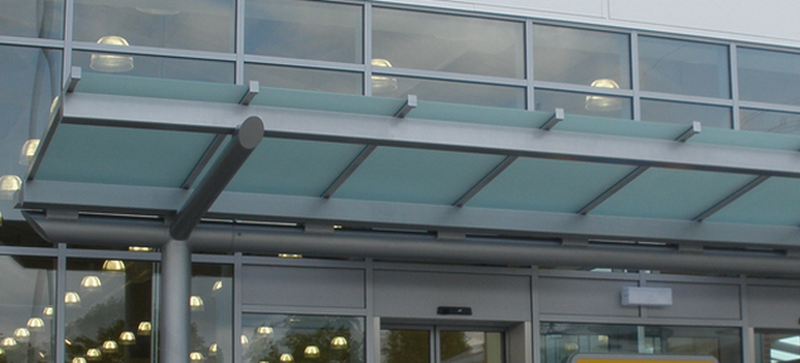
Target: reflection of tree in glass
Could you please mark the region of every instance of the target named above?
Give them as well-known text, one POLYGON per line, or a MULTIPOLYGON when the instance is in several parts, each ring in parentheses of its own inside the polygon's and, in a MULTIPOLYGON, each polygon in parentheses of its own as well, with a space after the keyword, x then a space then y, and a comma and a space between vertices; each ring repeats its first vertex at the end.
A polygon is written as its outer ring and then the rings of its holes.
POLYGON ((429 363, 429 337, 427 331, 389 331, 382 345, 382 356, 385 357, 385 363, 429 363))
POLYGON ((441 361, 445 361, 471 351, 471 347, 469 346, 465 332, 461 331, 447 331, 440 334, 441 361))
POLYGON ((272 363, 279 363, 282 354, 291 354, 295 363, 350 363, 352 358, 354 362, 361 362, 360 355, 361 345, 353 339, 348 328, 339 327, 335 328, 329 325, 316 329, 291 329, 283 338, 276 342, 270 337, 261 337, 250 343, 251 347, 244 356, 244 361, 254 363, 265 361, 272 363), (348 343, 348 349, 334 349, 331 345, 331 341, 336 337, 344 337, 348 343), (313 345, 319 348, 319 357, 304 357, 306 347, 313 345))

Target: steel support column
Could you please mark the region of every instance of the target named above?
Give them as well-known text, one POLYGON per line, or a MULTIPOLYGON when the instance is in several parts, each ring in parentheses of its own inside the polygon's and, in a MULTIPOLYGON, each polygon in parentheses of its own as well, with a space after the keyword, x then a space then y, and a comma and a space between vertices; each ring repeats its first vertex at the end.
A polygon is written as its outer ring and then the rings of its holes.
POLYGON ((190 309, 189 302, 191 294, 191 252, 187 241, 171 240, 164 245, 162 252, 161 294, 160 305, 160 360, 164 363, 172 363, 189 362, 190 346, 190 309))

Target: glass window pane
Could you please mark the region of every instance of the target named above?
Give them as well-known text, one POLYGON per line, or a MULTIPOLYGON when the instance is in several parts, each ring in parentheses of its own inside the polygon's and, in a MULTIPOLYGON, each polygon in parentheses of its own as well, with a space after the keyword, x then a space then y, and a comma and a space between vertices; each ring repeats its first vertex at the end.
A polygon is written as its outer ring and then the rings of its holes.
POLYGON ((755 335, 755 351, 756 363, 767 363, 790 362, 800 360, 800 335, 796 332, 771 332, 757 331, 755 335))
POLYGON ((18 211, 14 209, 11 202, 14 194, 18 189, 49 120, 50 108, 53 100, 59 94, 61 87, 61 51, 23 47, 0 46, 0 62, 3 66, 0 70, 0 182, 5 190, 0 190, 0 211, 5 219, 23 219, 18 211))
POLYGON ((153 333, 157 328, 153 323, 153 278, 156 266, 154 262, 111 260, 97 260, 67 259, 66 294, 63 298, 66 304, 65 331, 67 341, 66 352, 67 362, 77 357, 83 357, 90 361, 97 360, 123 362, 144 362, 153 361, 152 340, 153 333))
POLYGON ((647 100, 641 100, 641 119, 644 121, 653 121, 671 123, 686 125, 692 125, 693 121, 700 121, 703 127, 710 127, 731 128, 731 109, 727 107, 663 101, 647 100))
POLYGON ((533 30, 534 62, 534 76, 535 80, 558 82, 614 88, 630 89, 630 70, 629 39, 627 34, 620 34, 541 25, 534 25, 533 30))
POLYGON ((201 354, 205 363, 230 362, 233 352, 231 331, 233 312, 232 266, 226 265, 193 264, 191 287, 192 296, 190 300, 192 333, 190 346, 191 352, 201 354))
POLYGON ((523 23, 389 9, 374 8, 373 13, 373 65, 453 72, 505 77, 524 78, 523 23))
POLYGON ((241 340, 243 347, 243 362, 248 363, 271 362, 315 362, 365 363, 365 342, 364 317, 267 314, 243 314, 242 318, 243 334, 241 340))
POLYGON ((409 94, 417 95, 420 100, 468 104, 474 105, 516 108, 521 109, 525 107, 525 88, 476 84, 448 81, 440 81, 373 74, 373 96, 404 98, 409 94))
POLYGON ((112 73, 135 76, 224 83, 234 83, 234 63, 177 58, 122 54, 115 54, 107 53, 74 51, 73 56, 73 66, 80 66, 84 72, 112 73))
POLYGON ((552 112, 557 108, 563 108, 567 114, 574 114, 628 119, 632 119, 631 106, 631 98, 602 95, 593 95, 536 89, 535 94, 535 110, 542 111, 552 112))
POLYGON ((712 355, 721 363, 741 363, 741 336, 739 328, 654 326, 555 323, 541 323, 541 351, 542 363, 565 363, 574 353, 607 353, 642 354, 712 355))
POLYGON ((63 39, 64 0, 44 0, 40 1, 20 0, 4 0, 0 2, 0 35, 6 35, 43 38, 56 39, 63 39))
POLYGON ((741 48, 737 48, 738 68, 739 96, 743 100, 766 102, 795 105, 800 105, 800 54, 796 54, 741 48))
POLYGON ((800 134, 800 114, 796 114, 779 112, 774 112, 759 110, 754 110, 740 109, 740 129, 778 133, 793 134, 800 134))
POLYGON ((245 23, 245 48, 247 53, 261 55, 354 63, 362 63, 362 10, 360 6, 326 3, 318 1, 272 0, 251 0, 246 2, 245 23))
POLYGON ((54 353, 55 317, 53 312, 55 291, 55 259, 14 256, 0 256, 0 275, 5 276, 0 281, 0 306, 2 313, 0 320, 0 337, 3 337, 1 343, 4 353, 0 358, 4 362, 35 362, 54 361, 54 353))
POLYGON ((361 73, 333 71, 314 69, 250 64, 245 64, 245 80, 258 80, 261 87, 268 87, 283 88, 351 94, 362 94, 363 84, 363 77, 361 73))
POLYGON ((392 329, 390 330, 382 329, 380 333, 381 341, 381 363, 430 363, 430 332, 427 330, 404 330, 392 329))
POLYGON ((645 91, 650 91, 710 97, 729 98, 729 75, 728 48, 724 46, 685 41, 647 37, 641 36, 639 40, 639 70, 641 89, 645 91))
POLYGON ((440 335, 440 362, 445 363, 470 362, 473 363, 501 363, 504 361, 502 333, 498 332, 468 331, 442 331, 440 335))
POLYGON ((172 1, 144 0, 133 2, 118 2, 110 3, 87 0, 76 0, 74 7, 74 39, 78 41, 99 42, 104 44, 159 47, 222 52, 232 52, 234 48, 234 0, 176 0, 172 1))

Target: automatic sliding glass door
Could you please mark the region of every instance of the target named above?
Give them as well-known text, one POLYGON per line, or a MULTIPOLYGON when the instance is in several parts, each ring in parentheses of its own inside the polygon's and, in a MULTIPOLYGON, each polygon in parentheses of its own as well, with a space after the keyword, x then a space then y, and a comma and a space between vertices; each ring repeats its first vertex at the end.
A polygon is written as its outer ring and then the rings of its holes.
POLYGON ((502 331, 489 331, 478 329, 467 329, 430 326, 409 328, 395 327, 389 327, 381 329, 381 363, 503 363, 505 358, 505 350, 504 335, 502 331))

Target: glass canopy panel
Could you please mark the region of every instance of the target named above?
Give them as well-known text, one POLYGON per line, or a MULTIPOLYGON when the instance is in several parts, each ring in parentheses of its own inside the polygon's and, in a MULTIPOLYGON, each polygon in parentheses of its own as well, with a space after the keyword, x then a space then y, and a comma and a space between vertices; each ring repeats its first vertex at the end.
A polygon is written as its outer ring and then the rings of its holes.
POLYGON ((620 97, 605 95, 594 95, 554 91, 537 89, 534 93, 535 99, 535 110, 552 112, 557 108, 563 108, 565 113, 581 115, 599 116, 603 117, 627 119, 632 119, 631 99, 626 97, 620 97))
POLYGON ((0 46, 0 90, 0 184, 10 187, 0 191, 0 212, 5 220, 22 219, 21 214, 11 206, 13 195, 19 187, 37 148, 42 134, 49 120, 50 110, 53 99, 59 95, 61 90, 61 51, 24 47, 0 46))
POLYGON ((373 30, 372 38, 373 50, 372 64, 375 71, 382 67, 412 68, 417 69, 514 78, 523 78, 525 74, 523 23, 469 17, 381 8, 374 7, 372 20, 373 30))
POLYGON ((0 3, 0 35, 5 35, 42 38, 57 39, 63 39, 64 0, 46 0, 40 1, 18 0, 5 0, 0 3))
POLYGON ((363 45, 362 6, 314 1, 276 0, 250 0, 245 3, 245 51, 250 54, 350 63, 362 63, 363 45))
POLYGON ((454 203, 477 183, 503 160, 504 156, 472 154, 464 153, 388 147, 378 147, 332 197, 338 198, 377 200, 399 202, 449 205, 454 203))
POLYGON ((53 311, 55 304, 54 297, 56 292, 55 285, 56 259, 50 258, 11 256, 0 256, 0 274, 4 277, 0 283, 0 288, 3 292, 0 296, 0 334, 3 338, 0 346, 3 352, 0 356, 3 362, 54 362, 56 317, 53 311))
POLYGON ((247 91, 247 87, 239 85, 164 79, 88 72, 83 75, 77 86, 76 92, 157 98, 230 103, 238 103, 247 91))
POLYGON ((327 188, 358 155, 363 150, 364 146, 360 145, 271 138, 265 138, 251 155, 227 187, 227 191, 260 193, 283 194, 310 196, 320 196, 327 188))
POLYGON ((466 204, 470 207, 481 207, 571 213, 575 213, 591 202, 602 193, 634 170, 633 166, 621 166, 605 164, 530 158, 519 158, 466 204))
POLYGON ((315 91, 363 95, 363 77, 361 73, 349 72, 343 72, 315 69, 253 64, 245 64, 245 80, 254 80, 259 81, 260 86, 290 89, 315 91))
POLYGON ((393 116, 404 104, 406 100, 385 98, 311 91, 271 88, 261 88, 258 95, 253 100, 252 105, 270 106, 351 113, 393 116))
POLYGON ((575 29, 571 28, 542 25, 533 25, 534 76, 536 80, 576 84, 598 87, 631 89, 630 75, 630 55, 629 36, 625 34, 575 29))
POLYGON ((693 171, 673 169, 651 168, 630 183, 591 212, 593 214, 633 217, 691 220, 712 207, 751 181, 753 177, 749 175, 693 171))
POLYGON ((409 94, 416 95, 419 100, 423 100, 454 103, 487 106, 524 109, 526 102, 524 88, 449 81, 441 81, 422 79, 377 75, 373 74, 373 96, 404 98, 409 94), (385 77, 390 86, 385 86, 377 84, 374 77, 385 77))
POLYGON ((731 109, 728 107, 704 105, 688 103, 672 102, 641 99, 641 119, 647 121, 653 121, 671 123, 691 126, 694 121, 700 121, 703 127, 708 127, 731 128, 732 123, 731 118, 731 109))
POLYGON ((230 62, 222 62, 198 60, 194 60, 179 58, 161 57, 125 54, 115 54, 109 53, 74 51, 72 65, 81 67, 84 73, 92 72, 121 74, 129 76, 172 79, 222 83, 234 83, 234 64, 230 62))
POLYGON ((800 84, 800 54, 752 49, 737 47, 739 96, 742 100, 774 103, 792 105, 800 105, 800 90, 797 85, 800 84))
POLYGON ((701 143, 758 148, 766 149, 795 151, 800 150, 800 136, 789 134, 779 134, 763 132, 747 131, 716 128, 707 128, 689 140, 693 143, 701 143))
POLYGON ((668 140, 674 140, 686 131, 687 127, 680 125, 653 122, 637 121, 615 118, 610 118, 590 116, 566 114, 564 121, 557 123, 553 130, 579 132, 597 134, 668 140))
POLYGON ((727 46, 685 41, 639 36, 639 74, 642 91, 649 91, 711 97, 730 98, 728 50, 727 46))
POLYGON ((793 134, 800 134, 800 114, 777 112, 758 110, 740 109, 740 130, 751 130, 768 132, 772 133, 793 134))
POLYGON ((462 122, 530 128, 539 128, 553 116, 553 112, 539 112, 516 109, 467 105, 429 101, 418 101, 418 107, 412 110, 408 117, 444 121, 462 122))
POLYGON ((797 213, 800 202, 800 179, 772 177, 707 219, 711 222, 746 223, 754 224, 795 226, 800 224, 800 218, 797 213))
POLYGON ((76 0, 74 7, 74 40, 120 46, 144 46, 220 52, 232 52, 234 48, 234 0, 173 0, 169 1, 153 0, 102 0, 76 0))
POLYGON ((42 161, 37 178, 44 180, 147 186, 179 187, 189 175, 214 138, 213 134, 129 128, 62 124, 58 129, 42 161))

